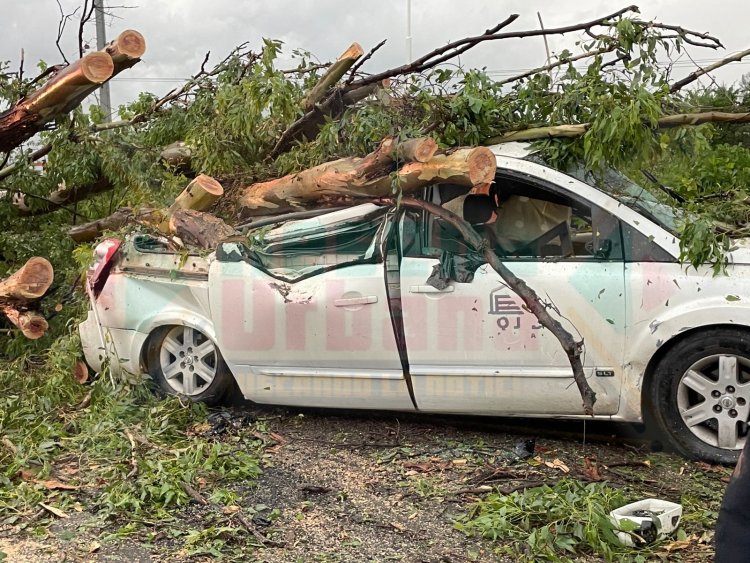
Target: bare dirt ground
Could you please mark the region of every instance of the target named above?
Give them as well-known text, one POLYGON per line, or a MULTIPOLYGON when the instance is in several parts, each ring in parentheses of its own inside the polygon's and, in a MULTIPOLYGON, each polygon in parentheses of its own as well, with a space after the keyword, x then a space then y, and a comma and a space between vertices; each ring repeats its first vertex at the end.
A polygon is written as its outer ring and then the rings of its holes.
MULTIPOLYGON (((421 562, 513 561, 496 550, 502 543, 464 535, 453 524, 475 502, 494 488, 507 491, 532 483, 552 483, 565 476, 586 480, 604 480, 627 491, 684 503, 687 540, 665 545, 663 558, 702 562, 712 557, 712 526, 731 469, 687 461, 668 453, 653 453, 653 442, 632 426, 587 422, 584 442, 582 421, 545 421, 325 412, 256 408, 248 410, 259 421, 251 429, 268 443, 264 456, 264 473, 256 485, 236 483, 239 504, 247 511, 259 510, 252 521, 265 545, 230 556, 235 560, 274 562, 353 562, 388 561, 421 562), (528 439, 535 439, 534 453, 529 459, 519 460, 513 450, 528 439)), ((27 529, 12 536, 0 537, 0 562, 114 561, 151 561, 214 560, 214 555, 188 557, 180 543, 155 522, 152 528, 124 539, 101 540, 104 534, 117 526, 83 512, 43 530, 27 529)), ((196 530, 201 528, 206 509, 194 503, 179 513, 180 518, 194 519, 196 530)), ((229 427, 223 439, 230 439, 232 433, 252 430, 229 427)))

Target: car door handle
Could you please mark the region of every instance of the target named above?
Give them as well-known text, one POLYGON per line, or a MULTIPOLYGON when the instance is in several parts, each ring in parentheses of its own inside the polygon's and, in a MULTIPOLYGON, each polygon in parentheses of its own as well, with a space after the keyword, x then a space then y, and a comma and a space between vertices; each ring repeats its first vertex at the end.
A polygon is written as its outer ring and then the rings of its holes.
POLYGON ((356 305, 372 304, 378 302, 378 297, 374 295, 364 296, 352 298, 343 298, 334 300, 334 305, 338 307, 346 307, 356 305))
POLYGON ((443 289, 438 289, 430 285, 413 285, 409 289, 410 293, 449 293, 454 291, 454 286, 450 285, 443 289))

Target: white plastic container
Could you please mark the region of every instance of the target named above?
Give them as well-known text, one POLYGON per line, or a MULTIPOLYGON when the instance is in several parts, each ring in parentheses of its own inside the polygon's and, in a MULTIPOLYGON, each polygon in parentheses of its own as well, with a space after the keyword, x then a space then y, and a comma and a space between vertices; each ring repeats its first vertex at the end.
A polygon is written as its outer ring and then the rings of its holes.
POLYGON ((615 526, 620 529, 628 525, 623 521, 629 521, 638 526, 632 533, 624 531, 617 532, 618 538, 623 545, 632 547, 638 543, 633 534, 643 538, 647 543, 664 538, 673 532, 679 525, 683 510, 680 504, 658 499, 645 499, 621 507, 610 512, 610 517, 615 526))

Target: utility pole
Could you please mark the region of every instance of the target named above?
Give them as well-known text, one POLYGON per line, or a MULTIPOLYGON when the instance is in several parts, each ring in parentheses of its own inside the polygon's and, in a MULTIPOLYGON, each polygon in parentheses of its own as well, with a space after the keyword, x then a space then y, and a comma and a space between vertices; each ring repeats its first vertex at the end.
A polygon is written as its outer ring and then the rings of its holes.
MULTIPOLYGON (((106 44, 106 35, 104 17, 104 0, 94 0, 95 6, 95 17, 97 46, 97 50, 103 50, 106 44)), ((100 104, 106 120, 110 121, 112 112, 111 108, 110 87, 109 82, 105 82, 100 89, 100 104)))
POLYGON ((413 60, 412 55, 412 47, 411 24, 411 0, 407 0, 407 18, 406 22, 407 28, 406 40, 407 54, 408 56, 407 63, 409 63, 413 60))

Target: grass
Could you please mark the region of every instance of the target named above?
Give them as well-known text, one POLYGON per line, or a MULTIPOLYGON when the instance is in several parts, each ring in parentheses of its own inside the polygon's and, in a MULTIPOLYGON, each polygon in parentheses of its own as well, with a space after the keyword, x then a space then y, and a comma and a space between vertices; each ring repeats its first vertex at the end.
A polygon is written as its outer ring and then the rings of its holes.
POLYGON ((79 347, 76 333, 58 339, 44 358, 24 358, 0 364, 0 493, 0 530, 25 531, 43 535, 52 520, 80 512, 90 514, 106 540, 130 535, 144 541, 165 529, 176 546, 187 554, 229 555, 248 545, 258 545, 258 539, 233 518, 243 500, 230 486, 252 484, 260 474, 261 440, 247 433, 217 437, 208 436, 205 407, 173 398, 157 399, 144 384, 134 386, 118 381, 113 389, 109 378, 103 376, 87 386, 77 383, 69 372, 79 347), (199 518, 179 518, 192 498, 188 490, 198 491, 210 504, 199 518))
POLYGON ((612 561, 617 552, 621 552, 614 528, 608 516, 609 511, 626 503, 622 492, 602 483, 585 484, 572 479, 563 479, 551 486, 542 486, 514 492, 509 495, 493 494, 474 505, 462 522, 457 523, 458 528, 469 534, 479 534, 489 539, 509 541, 507 551, 511 554, 530 560, 565 560, 584 550, 612 561))

